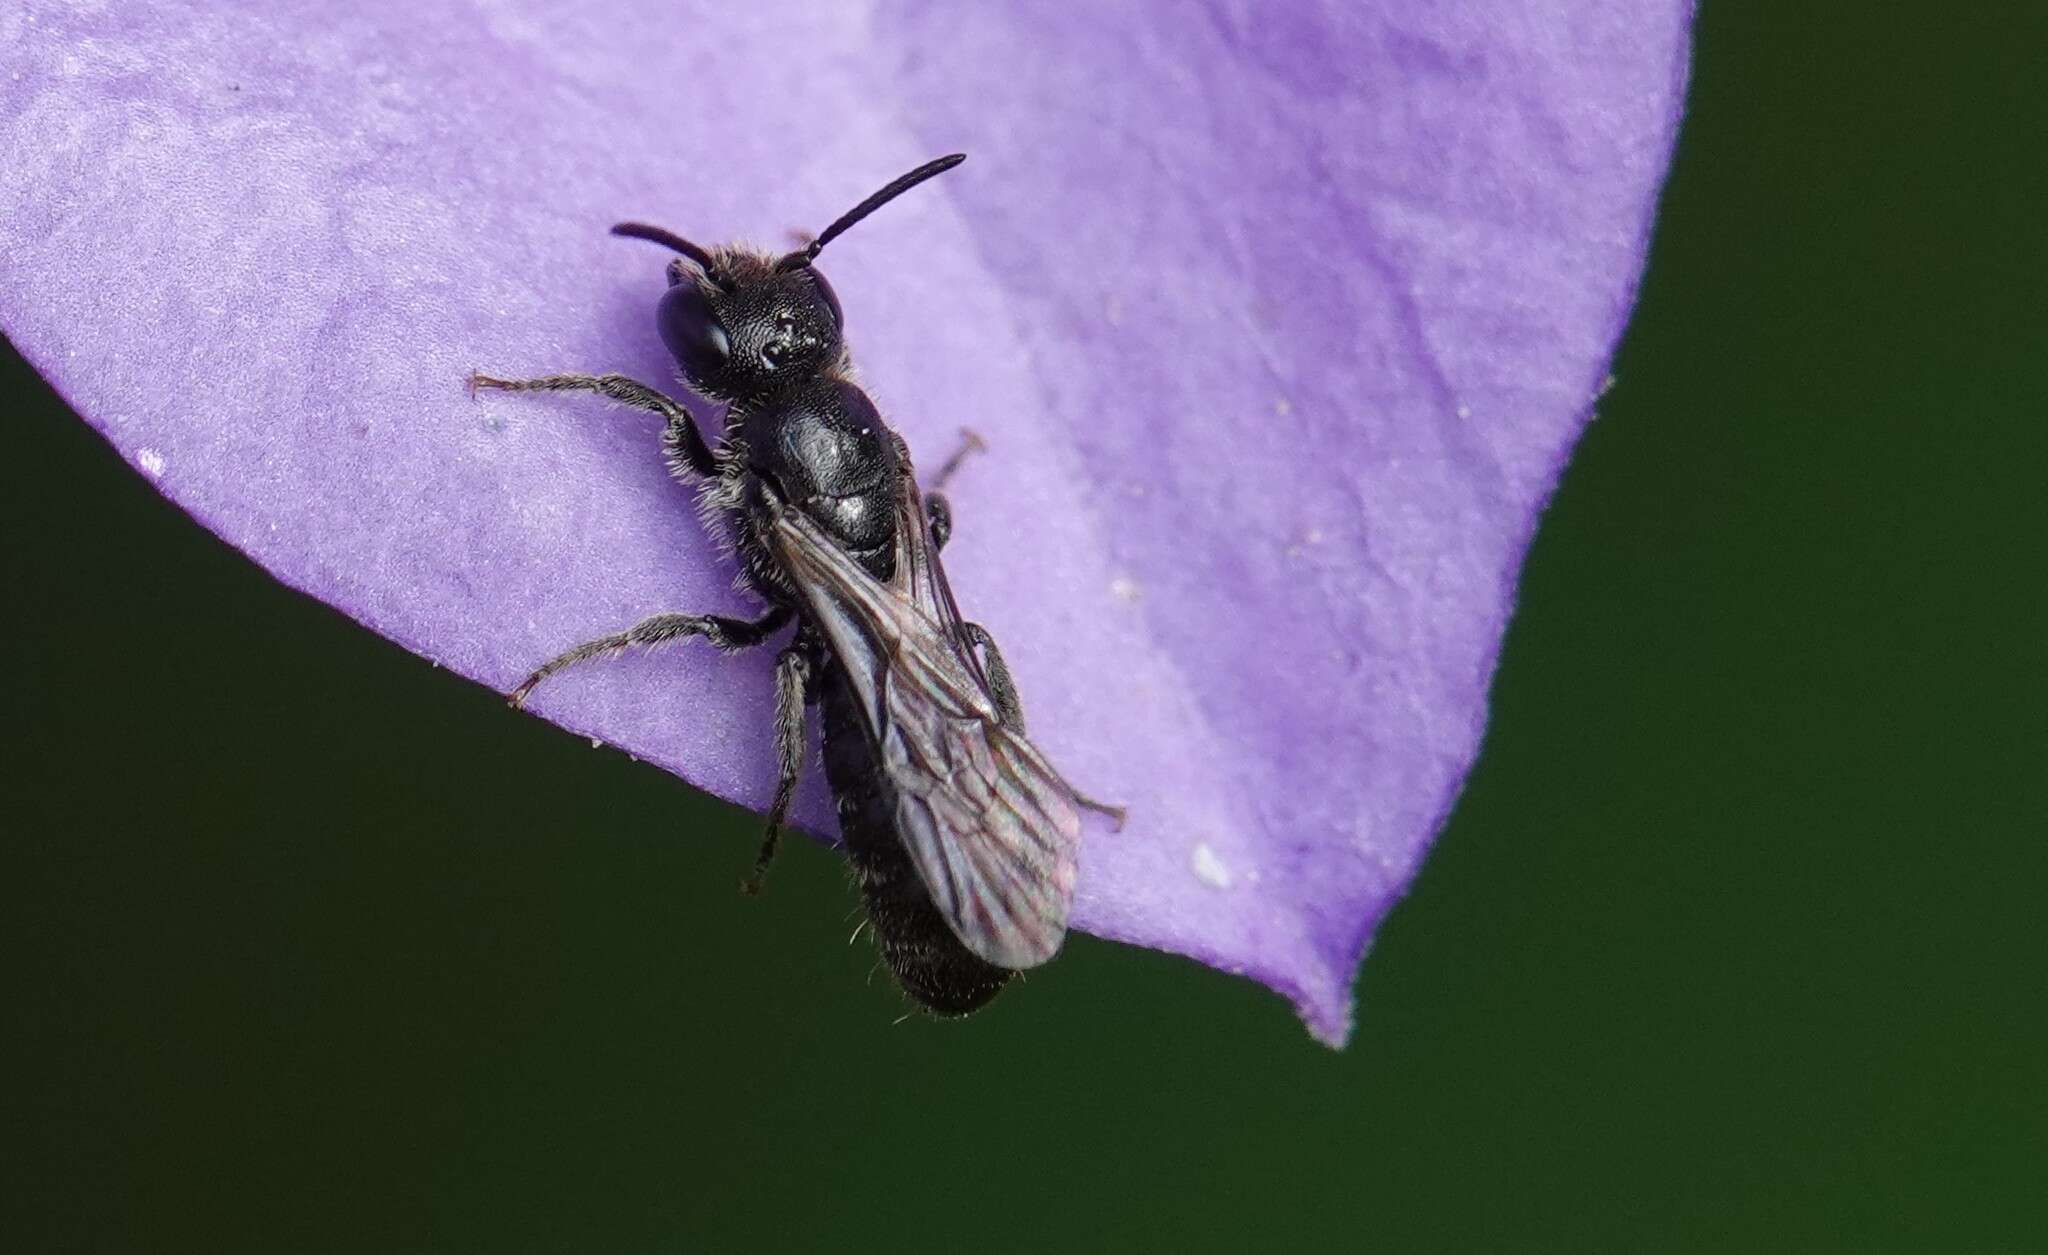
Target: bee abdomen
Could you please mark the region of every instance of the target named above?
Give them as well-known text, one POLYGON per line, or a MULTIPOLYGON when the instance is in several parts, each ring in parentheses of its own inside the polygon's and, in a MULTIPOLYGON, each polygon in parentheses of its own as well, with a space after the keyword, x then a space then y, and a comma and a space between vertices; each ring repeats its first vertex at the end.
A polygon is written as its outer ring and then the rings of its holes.
POLYGON ((994 998, 1015 972, 988 963, 962 945, 933 902, 895 829, 893 792, 873 754, 836 663, 828 666, 822 692, 823 754, 828 779, 835 796, 845 851, 859 884, 881 956, 904 991, 926 1009, 939 1016, 964 1016, 994 998))
POLYGON ((886 853, 856 854, 849 834, 848 849, 882 956, 902 988, 927 1010, 942 1016, 966 1015, 992 1000, 1014 973, 986 962, 963 947, 939 914, 898 842, 886 853))

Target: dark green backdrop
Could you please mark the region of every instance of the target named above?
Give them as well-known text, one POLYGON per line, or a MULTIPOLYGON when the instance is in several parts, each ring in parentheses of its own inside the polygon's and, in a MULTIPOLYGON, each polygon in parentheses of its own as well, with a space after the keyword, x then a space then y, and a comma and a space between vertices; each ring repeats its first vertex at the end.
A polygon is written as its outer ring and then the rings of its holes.
POLYGON ((7 804, 0 904, 9 1083, 4 1228, 12 1250, 634 1251, 700 1249, 1230 1249, 1272 1243, 1469 1252, 2039 1249, 2048 1212, 2048 1044, 2040 900, 2048 888, 2043 562, 2048 265, 2041 20, 1946 6, 1730 4, 1703 14, 1691 114, 1619 379, 1543 526, 1500 674, 1488 747, 1450 826, 1362 975, 1360 1034, 1343 1055, 1313 1045, 1277 998, 1186 962, 1082 939, 1025 994, 966 1026, 892 1025, 898 1002, 846 938, 852 901, 834 856, 806 845, 788 856, 765 903, 734 895, 755 821, 528 718, 272 583, 157 497, 11 357, 0 380, 7 804))

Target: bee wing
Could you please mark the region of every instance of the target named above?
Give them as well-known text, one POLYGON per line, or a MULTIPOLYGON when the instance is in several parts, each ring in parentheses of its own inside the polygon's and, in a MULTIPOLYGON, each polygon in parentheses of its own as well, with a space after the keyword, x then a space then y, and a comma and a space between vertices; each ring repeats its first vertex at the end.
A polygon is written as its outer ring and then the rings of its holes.
POLYGON ((789 575, 846 673, 897 799, 896 827, 938 909, 967 949, 1001 968, 1027 968, 1050 960, 1062 943, 1076 879, 1080 821, 1072 790, 1036 747, 1003 724, 978 662, 961 631, 911 485, 908 496, 916 527, 899 527, 896 575, 888 584, 876 580, 800 509, 781 509, 764 533, 772 553, 789 575))
MULTIPOLYGON (((957 653, 985 692, 989 686, 977 654, 965 632, 962 619, 935 544, 930 543, 931 530, 921 491, 915 485, 914 476, 906 472, 904 487, 899 491, 896 509, 898 542, 896 573, 891 583, 900 593, 946 629, 947 635, 957 643, 957 653)), ((907 469, 909 464, 907 449, 900 454, 907 469)))

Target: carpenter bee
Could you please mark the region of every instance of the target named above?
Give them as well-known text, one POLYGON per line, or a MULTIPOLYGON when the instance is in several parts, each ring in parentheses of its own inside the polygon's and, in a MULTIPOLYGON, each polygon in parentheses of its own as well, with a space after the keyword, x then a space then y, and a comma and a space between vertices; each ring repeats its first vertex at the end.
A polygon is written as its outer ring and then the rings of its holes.
POLYGON ((1084 809, 1122 820, 1122 811, 1082 795, 1027 738, 1016 689, 991 634, 961 616, 939 560, 953 517, 938 489, 968 449, 948 460, 928 493, 919 490, 906 446, 851 377, 840 300, 813 262, 827 244, 892 199, 965 160, 954 153, 904 174, 856 205, 803 247, 779 257, 735 245, 706 249, 662 228, 623 222, 611 232, 673 250, 656 325, 691 391, 726 406, 722 434, 709 443, 682 405, 654 388, 619 375, 566 374, 514 381, 473 375, 470 387, 517 391, 591 391, 665 418, 664 453, 677 479, 699 483, 706 519, 731 531, 745 584, 768 605, 756 620, 666 612, 548 659, 508 696, 516 707, 547 677, 583 661, 696 636, 726 651, 760 646, 795 625, 778 658, 775 734, 781 768, 758 858, 742 889, 756 893, 774 856, 804 756, 806 706, 820 707, 824 761, 844 844, 884 961, 915 1002, 939 1016, 965 1015, 990 1001, 1017 970, 1045 963, 1059 950, 1067 927, 1084 809))

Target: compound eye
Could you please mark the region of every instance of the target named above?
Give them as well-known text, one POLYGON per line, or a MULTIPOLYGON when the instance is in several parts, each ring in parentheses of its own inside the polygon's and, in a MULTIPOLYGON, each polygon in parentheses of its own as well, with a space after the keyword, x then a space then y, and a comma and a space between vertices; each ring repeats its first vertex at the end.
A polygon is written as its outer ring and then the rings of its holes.
POLYGON ((814 268, 806 268, 815 288, 829 310, 835 329, 843 331, 843 312, 838 298, 833 288, 823 275, 814 268))
POLYGON ((657 308, 657 323, 659 334, 688 378, 694 383, 702 383, 723 369, 730 357, 730 337, 711 309, 709 303, 693 282, 670 287, 663 295, 657 308))

